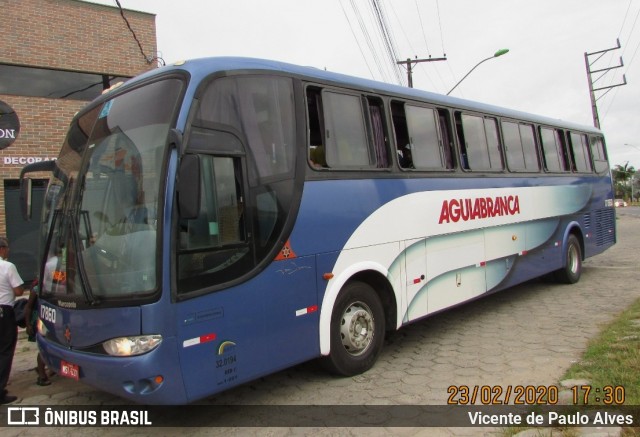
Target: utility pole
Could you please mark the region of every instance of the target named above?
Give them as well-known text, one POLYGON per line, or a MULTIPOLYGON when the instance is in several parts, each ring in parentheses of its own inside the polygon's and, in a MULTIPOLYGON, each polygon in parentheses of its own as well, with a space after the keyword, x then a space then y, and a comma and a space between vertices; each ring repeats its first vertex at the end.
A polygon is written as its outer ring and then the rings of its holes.
POLYGON ((421 62, 445 61, 447 60, 446 55, 444 57, 438 58, 432 58, 430 57, 426 59, 417 59, 412 60, 408 57, 406 61, 397 61, 397 65, 404 65, 407 71, 408 79, 408 87, 413 88, 412 72, 414 66, 421 62))
POLYGON ((623 82, 615 85, 606 86, 598 88, 594 88, 594 84, 605 75, 610 70, 624 66, 621 56, 620 59, 620 64, 616 66, 594 70, 590 68, 606 53, 610 51, 620 49, 621 47, 619 39, 617 39, 617 46, 615 47, 590 53, 585 52, 585 62, 587 73, 593 118, 594 125, 596 128, 600 128, 600 124, 596 102, 613 88, 627 84, 625 75, 622 74, 623 82), (607 90, 597 98, 595 96, 595 92, 602 90, 607 90), (594 80, 592 74, 603 72, 601 75, 594 80), (594 55, 599 55, 592 62, 589 57, 594 55))

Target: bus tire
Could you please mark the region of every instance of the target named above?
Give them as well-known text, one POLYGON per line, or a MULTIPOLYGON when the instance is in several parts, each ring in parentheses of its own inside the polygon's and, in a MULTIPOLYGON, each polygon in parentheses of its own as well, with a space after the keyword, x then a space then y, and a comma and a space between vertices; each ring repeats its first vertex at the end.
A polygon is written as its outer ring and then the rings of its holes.
POLYGON ((555 274, 557 280, 562 283, 571 284, 577 283, 580 279, 582 268, 582 253, 581 246, 578 239, 575 235, 571 234, 568 238, 567 242, 565 255, 566 263, 564 267, 556 271, 555 274))
POLYGON ((385 329, 385 320, 383 308, 378 296, 372 287, 365 283, 355 281, 347 284, 337 297, 331 318, 330 333, 330 354, 323 358, 323 363, 329 371, 344 376, 351 376, 363 373, 368 370, 375 364, 383 345, 385 329))

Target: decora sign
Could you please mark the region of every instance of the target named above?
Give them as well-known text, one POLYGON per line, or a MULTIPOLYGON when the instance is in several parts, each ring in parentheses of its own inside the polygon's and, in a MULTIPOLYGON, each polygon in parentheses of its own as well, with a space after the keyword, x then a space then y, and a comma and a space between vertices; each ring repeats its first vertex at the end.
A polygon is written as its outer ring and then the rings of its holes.
POLYGON ((20 126, 19 120, 17 115, 13 109, 9 105, 2 101, 0 101, 0 150, 7 148, 13 143, 19 134, 20 126))
POLYGON ((18 165, 23 166, 25 165, 43 161, 47 161, 56 160, 56 157, 50 157, 28 156, 6 156, 2 158, 2 163, 5 165, 18 165))

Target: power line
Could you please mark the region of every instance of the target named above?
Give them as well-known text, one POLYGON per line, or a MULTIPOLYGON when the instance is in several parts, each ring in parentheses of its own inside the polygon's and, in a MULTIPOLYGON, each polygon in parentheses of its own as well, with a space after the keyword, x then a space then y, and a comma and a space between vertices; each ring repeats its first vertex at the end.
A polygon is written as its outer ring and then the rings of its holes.
MULTIPOLYGON (((423 25, 422 18, 422 14, 418 5, 417 0, 415 0, 422 29, 423 36, 429 57, 431 58, 427 41, 426 33, 423 25)), ((448 88, 447 87, 439 69, 436 68, 435 71, 444 89, 448 88)), ((438 17, 440 25, 441 42, 443 46, 442 37, 442 28, 440 19, 439 14, 439 6, 440 5, 436 4, 438 13, 438 17)), ((447 60, 446 54, 443 47, 443 56, 440 58, 433 58, 439 60, 447 60)), ((426 68, 422 65, 420 65, 422 71, 426 74, 426 68)))
MULTIPOLYGON (((405 26, 403 26, 401 21, 392 3, 390 5, 397 22, 400 24, 400 28, 402 33, 403 34, 412 53, 417 53, 418 51, 414 49, 410 39, 405 31, 405 26)), ((426 69, 422 69, 429 82, 434 89, 436 88, 435 83, 429 74, 426 69)), ((407 70, 409 70, 413 66, 407 65, 407 70)), ((409 83, 408 86, 412 88, 412 83, 409 83)), ((397 62, 401 65, 406 62, 397 62)), ((408 77, 411 77, 411 75, 408 71, 408 77)), ((408 80, 408 82, 412 82, 412 80, 408 80)), ((409 61, 409 59, 406 60, 409 61)))
MULTIPOLYGON (((394 66, 396 61, 398 58, 395 48, 393 37, 388 27, 384 11, 378 0, 370 0, 373 7, 375 17, 377 21, 380 30, 387 55, 394 66)), ((398 68, 394 68, 393 70, 399 85, 402 81, 398 68)))
MULTIPOLYGON (((618 93, 618 89, 616 88, 608 102, 606 109, 604 111, 603 120, 607 116, 609 111, 613 105, 618 93)), ((630 0, 620 29, 618 39, 622 33, 628 17, 632 1, 630 0)), ((631 29, 628 34, 628 39, 631 40, 632 35, 637 23, 638 19, 640 15, 640 9, 639 9, 634 19, 631 29)), ((640 42, 636 47, 630 61, 627 65, 625 71, 628 71, 631 66, 640 47, 640 42)), ((613 84, 614 77, 611 77, 609 81, 609 85, 613 84)), ((627 46, 626 44, 622 54, 623 57, 626 50, 627 46)), ((613 54, 611 58, 613 58, 613 54)))
POLYGON ((443 54, 446 58, 446 51, 444 45, 444 40, 442 28, 442 23, 440 15, 439 0, 436 0, 436 4, 437 14, 439 26, 441 43, 441 46, 443 54))
POLYGON ((629 0, 629 4, 628 4, 622 24, 619 31, 618 38, 620 38, 623 29, 626 22, 627 17, 632 3, 632 0, 629 0))
POLYGON ((428 44, 425 31, 421 13, 420 10, 417 0, 413 0, 415 1, 415 5, 417 10, 421 28, 424 42, 427 50, 427 54, 431 57, 431 55, 428 44))
POLYGON ((373 40, 370 36, 365 23, 364 22, 363 17, 357 5, 354 0, 350 0, 351 5, 353 9, 359 24, 361 32, 363 33, 366 42, 368 46, 374 60, 376 66, 383 80, 389 81, 389 77, 386 72, 375 48, 373 45, 373 40))
POLYGON ((122 7, 119 0, 115 0, 120 12, 120 14, 127 26, 139 48, 140 52, 144 58, 147 64, 151 64, 155 60, 159 61, 164 67, 165 63, 163 59, 157 56, 153 57, 146 55, 144 51, 141 43, 131 25, 125 15, 122 7))
MULTIPOLYGON (((439 58, 432 58, 427 38, 421 11, 417 0, 415 0, 415 4, 422 33, 423 40, 429 57, 428 59, 419 59, 415 55, 415 59, 407 58, 406 61, 396 61, 397 65, 402 65, 407 69, 408 85, 409 87, 413 87, 413 82, 412 75, 414 66, 420 66, 421 70, 425 75, 431 84, 434 91, 438 88, 426 69, 422 64, 423 62, 440 61, 447 60, 446 54, 439 58)), ((445 88, 447 87, 440 73, 439 69, 435 69, 436 74, 440 80, 440 84, 445 88)), ((409 45, 414 53, 416 52, 409 41, 409 45)), ((401 30, 402 28, 404 33, 404 26, 401 25, 401 30)), ((440 25, 440 31, 441 29, 441 23, 440 25)))
POLYGON ((347 13, 342 2, 343 1, 340 1, 340 5, 347 21, 353 36, 355 40, 362 57, 372 77, 374 77, 373 71, 372 70, 361 46, 359 42, 347 13))
MULTIPOLYGON (((403 35, 414 53, 410 38, 405 31, 407 26, 399 19, 393 4, 385 4, 383 0, 371 0, 367 2, 368 12, 362 12, 362 5, 358 6, 357 0, 349 0, 356 21, 351 19, 351 14, 347 12, 346 7, 341 0, 340 4, 353 36, 372 76, 375 70, 382 76, 385 81, 394 82, 389 78, 393 76, 398 84, 404 85, 411 80, 412 67, 421 62, 443 60, 447 58, 431 58, 426 29, 427 22, 423 20, 419 5, 416 0, 415 6, 418 11, 423 40, 430 58, 429 60, 420 60, 417 55, 412 61, 409 57, 406 61, 399 61, 397 46, 386 8, 390 7, 393 15, 399 23, 403 35), (399 65, 406 65, 408 72, 408 78, 405 77, 399 65), (371 55, 367 57, 365 46, 370 51, 371 55), (365 37, 365 42, 361 44, 360 37, 365 37), (360 27, 360 32, 356 32, 356 26, 360 27), (369 27, 373 25, 376 31, 369 27)), ((443 35, 442 21, 440 17, 439 4, 438 6, 439 33, 443 35)), ((420 65, 429 81, 433 84, 433 80, 424 67, 420 65)), ((443 86, 445 82, 436 68, 436 73, 443 86)), ((444 50, 444 42, 441 41, 442 46, 444 50)), ((433 86, 434 89, 441 88, 433 86)))

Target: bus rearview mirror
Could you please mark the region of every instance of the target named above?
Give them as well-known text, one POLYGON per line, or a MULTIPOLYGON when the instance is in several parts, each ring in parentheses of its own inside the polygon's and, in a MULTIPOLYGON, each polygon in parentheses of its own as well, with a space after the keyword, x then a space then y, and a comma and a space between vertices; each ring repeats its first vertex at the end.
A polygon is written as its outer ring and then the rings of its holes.
POLYGON ((21 171, 20 176, 20 202, 22 215, 25 221, 30 220, 32 213, 32 204, 33 182, 31 178, 24 177, 29 173, 40 172, 51 172, 55 167, 55 161, 51 160, 49 161, 41 161, 26 165, 21 171))

